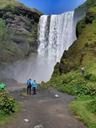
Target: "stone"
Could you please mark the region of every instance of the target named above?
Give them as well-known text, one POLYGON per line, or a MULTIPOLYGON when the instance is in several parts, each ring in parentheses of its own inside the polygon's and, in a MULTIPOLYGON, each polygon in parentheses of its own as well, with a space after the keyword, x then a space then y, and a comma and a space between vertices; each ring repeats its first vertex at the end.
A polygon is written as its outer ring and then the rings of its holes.
POLYGON ((28 119, 24 119, 24 120, 27 124, 29 121, 28 119))
POLYGON ((37 125, 33 127, 35 128, 44 128, 43 125, 39 124, 41 125, 37 125))
POLYGON ((56 96, 54 97, 59 98, 59 95, 57 94, 54 95, 56 96))

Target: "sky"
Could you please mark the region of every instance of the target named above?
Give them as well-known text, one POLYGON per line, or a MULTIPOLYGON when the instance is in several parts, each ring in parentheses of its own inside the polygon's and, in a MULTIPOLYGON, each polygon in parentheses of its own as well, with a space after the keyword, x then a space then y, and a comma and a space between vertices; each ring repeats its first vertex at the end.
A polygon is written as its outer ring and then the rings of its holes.
POLYGON ((36 8, 37 9, 45 14, 59 14, 64 12, 73 10, 80 5, 86 1, 87 0, 20 0, 21 2, 28 6, 32 8, 36 8))

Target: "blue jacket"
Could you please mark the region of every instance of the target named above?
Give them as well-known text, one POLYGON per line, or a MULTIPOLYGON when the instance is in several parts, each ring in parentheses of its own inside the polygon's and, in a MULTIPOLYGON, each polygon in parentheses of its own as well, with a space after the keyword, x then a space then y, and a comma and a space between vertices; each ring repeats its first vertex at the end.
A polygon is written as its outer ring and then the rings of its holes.
POLYGON ((31 80, 27 80, 27 85, 31 84, 31 87, 33 82, 32 80, 31 80))
POLYGON ((38 84, 34 81, 33 80, 32 87, 33 89, 35 87, 37 90, 38 84))

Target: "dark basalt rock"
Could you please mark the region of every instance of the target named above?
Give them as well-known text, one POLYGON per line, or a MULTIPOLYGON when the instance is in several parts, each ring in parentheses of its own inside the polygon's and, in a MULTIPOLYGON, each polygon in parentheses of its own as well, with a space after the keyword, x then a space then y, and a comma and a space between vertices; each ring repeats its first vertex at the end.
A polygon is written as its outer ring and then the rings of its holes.
POLYGON ((4 21, 6 28, 7 33, 6 40, 4 40, 0 41, 0 43, 2 46, 2 52, 3 60, 1 56, 0 59, 0 61, 3 63, 10 62, 11 60, 14 61, 21 58, 25 57, 25 56, 30 54, 32 52, 36 52, 38 45, 37 38, 37 34, 39 18, 41 15, 41 13, 40 12, 36 10, 36 12, 34 9, 32 10, 28 8, 21 6, 7 6, 7 7, 0 9, 0 19, 4 21), (18 54, 15 53, 18 51, 18 54), (2 44, 6 43, 5 44, 5 45, 2 44), (14 57, 15 56, 17 57, 14 57), (8 59, 5 59, 6 58, 8 59))

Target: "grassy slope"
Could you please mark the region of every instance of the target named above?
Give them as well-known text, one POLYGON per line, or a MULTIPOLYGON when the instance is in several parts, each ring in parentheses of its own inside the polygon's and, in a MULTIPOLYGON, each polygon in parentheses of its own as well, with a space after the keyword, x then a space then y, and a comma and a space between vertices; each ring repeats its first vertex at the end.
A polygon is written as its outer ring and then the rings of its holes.
POLYGON ((88 111, 88 107, 87 104, 91 104, 90 103, 92 100, 92 98, 88 98, 90 97, 84 99, 84 97, 80 98, 82 97, 79 98, 70 105, 72 106, 70 106, 75 113, 80 116, 80 120, 83 120, 85 124, 88 124, 86 125, 90 128, 96 128, 96 115, 93 114, 95 113, 92 113, 89 109, 88 111))
POLYGON ((78 23, 77 28, 77 32, 78 38, 77 40, 63 56, 61 61, 63 65, 63 69, 62 67, 63 72, 62 75, 60 75, 58 67, 61 65, 55 67, 55 70, 51 80, 48 83, 48 85, 51 85, 56 88, 60 91, 69 93, 70 94, 75 95, 78 97, 77 100, 74 101, 71 106, 72 110, 78 115, 79 115, 81 120, 83 120, 88 127, 89 128, 96 128, 96 104, 96 6, 95 8, 96 1, 92 0, 88 0, 87 3, 87 12, 86 16, 83 20, 78 23), (85 74, 83 75, 81 74, 80 69, 81 66, 85 67, 85 74), (64 75, 65 69, 68 69, 68 72, 65 74, 64 75), (90 106, 88 109, 87 106, 90 106), (86 96, 88 96, 87 98, 86 100, 86 96), (90 99, 91 96, 91 101, 90 99))
POLYGON ((0 0, 0 7, 4 8, 5 7, 8 5, 17 6, 24 5, 19 3, 15 0, 0 0))
POLYGON ((33 8, 26 7, 22 2, 21 4, 19 0, 0 0, 0 9, 4 8, 8 6, 13 7, 20 6, 26 9, 26 8, 32 11, 33 12, 35 12, 39 14, 39 15, 43 14, 37 10, 33 8))

